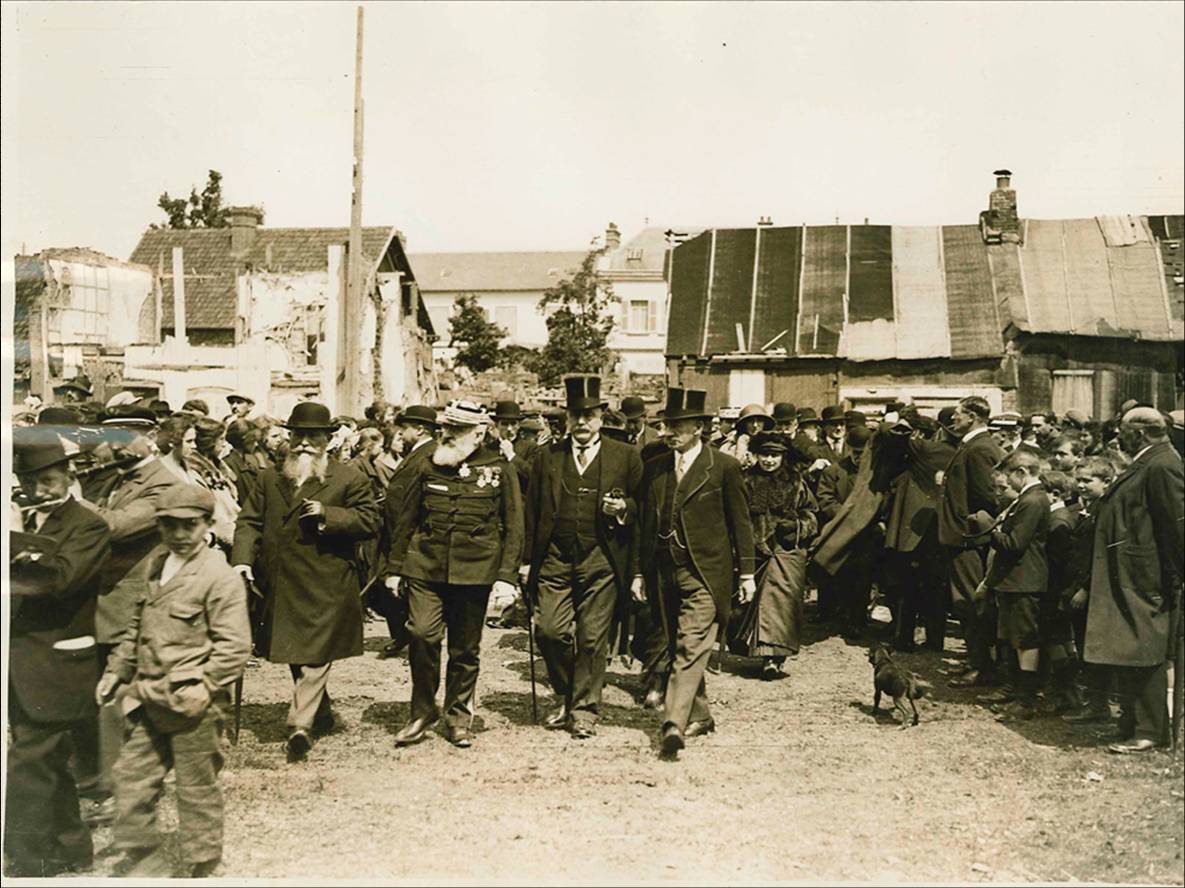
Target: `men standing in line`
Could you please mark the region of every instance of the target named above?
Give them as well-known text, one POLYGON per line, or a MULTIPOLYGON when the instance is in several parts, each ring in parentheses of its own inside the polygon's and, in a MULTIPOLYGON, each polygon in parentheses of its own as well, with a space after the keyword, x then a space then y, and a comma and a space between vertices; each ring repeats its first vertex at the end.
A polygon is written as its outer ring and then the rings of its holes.
POLYGON ((702 443, 710 417, 705 408, 706 392, 671 388, 664 415, 671 452, 653 459, 646 467, 641 509, 642 515, 632 591, 637 600, 644 598, 646 582, 658 588, 672 652, 672 670, 665 697, 661 745, 664 756, 675 756, 684 746, 684 737, 710 733, 715 726, 707 701, 704 673, 720 626, 726 626, 734 584, 739 573, 741 603, 747 603, 754 595, 755 552, 751 519, 739 462, 702 443))
POLYGON ((264 470, 239 514, 230 562, 249 582, 257 582, 265 598, 264 636, 260 643, 269 661, 289 664, 295 685, 288 713, 287 755, 290 762, 304 761, 312 745, 312 733, 325 733, 333 728, 334 720, 326 687, 332 661, 362 654, 361 577, 354 550, 357 543, 377 535, 380 517, 367 479, 353 467, 330 461, 326 450, 335 427, 325 406, 311 401, 295 405, 286 426, 292 441, 282 466, 264 470))
POLYGON ((614 614, 624 623, 624 604, 628 591, 630 550, 637 517, 636 499, 643 469, 637 448, 601 436, 602 414, 607 404, 601 398, 599 376, 573 376, 565 379, 568 437, 543 448, 532 466, 525 505, 528 573, 527 592, 534 599, 539 641, 553 690, 562 703, 546 722, 547 728, 568 728, 578 740, 594 736, 614 614))
POLYGON ((47 546, 14 548, 10 553, 11 624, 8 640, 8 722, 10 733, 5 784, 5 875, 41 878, 91 867, 94 849, 89 831, 81 822, 75 781, 68 768, 73 733, 80 722, 94 719, 93 691, 99 668, 94 635, 94 616, 100 569, 110 550, 111 533, 105 522, 82 507, 69 493, 73 478, 68 455, 56 434, 43 428, 15 436, 14 468, 28 502, 22 521, 25 530, 47 546))
POLYGON ((1134 459, 1098 501, 1085 640, 1085 661, 1118 667, 1122 712, 1119 741, 1108 747, 1114 753, 1142 753, 1168 743, 1167 668, 1181 616, 1183 573, 1181 540, 1185 511, 1185 482, 1181 459, 1169 442, 1164 417, 1152 407, 1134 407, 1123 416, 1120 429, 1122 447, 1134 459))
POLYGON ((404 456, 392 475, 383 500, 384 517, 379 556, 381 561, 377 575, 385 580, 382 584, 375 583, 368 605, 386 619, 391 640, 378 655, 379 660, 396 657, 408 643, 406 597, 398 598, 394 594, 398 587, 399 578, 388 564, 391 539, 400 516, 400 511, 407 495, 407 484, 420 464, 431 457, 436 445, 434 435, 439 426, 436 420, 436 410, 428 406, 414 405, 403 410, 395 420, 396 433, 400 438, 404 456))
POLYGON ((402 502, 395 505, 397 517, 387 562, 390 573, 401 578, 397 590, 408 599, 412 684, 411 719, 395 736, 397 746, 418 743, 441 715, 435 700, 440 681, 440 647, 447 631, 449 652, 444 704, 445 737, 458 748, 472 745, 473 700, 478 676, 480 643, 489 594, 513 597, 521 560, 523 525, 520 489, 512 466, 497 453, 481 447, 489 419, 476 405, 462 401, 448 406, 441 417, 442 436, 434 452, 409 470, 402 502))

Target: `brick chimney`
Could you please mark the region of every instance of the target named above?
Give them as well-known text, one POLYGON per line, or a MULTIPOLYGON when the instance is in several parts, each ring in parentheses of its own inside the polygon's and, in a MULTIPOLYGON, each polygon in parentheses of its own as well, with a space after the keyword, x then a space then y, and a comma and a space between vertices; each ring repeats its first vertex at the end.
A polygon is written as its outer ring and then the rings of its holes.
POLYGON ((1011 187, 1011 170, 1000 169, 993 172, 996 177, 996 187, 989 196, 989 208, 980 214, 981 230, 986 243, 1001 243, 1005 242, 1018 243, 1020 239, 1020 227, 1017 209, 1016 191, 1011 187))
POLYGON ((621 234, 615 223, 610 222, 607 227, 605 233, 605 246, 607 251, 613 251, 617 249, 621 246, 621 234))
POLYGON ((264 213, 261 208, 250 206, 228 207, 228 221, 231 233, 231 254, 236 255, 244 255, 249 252, 253 245, 258 227, 262 225, 264 213))

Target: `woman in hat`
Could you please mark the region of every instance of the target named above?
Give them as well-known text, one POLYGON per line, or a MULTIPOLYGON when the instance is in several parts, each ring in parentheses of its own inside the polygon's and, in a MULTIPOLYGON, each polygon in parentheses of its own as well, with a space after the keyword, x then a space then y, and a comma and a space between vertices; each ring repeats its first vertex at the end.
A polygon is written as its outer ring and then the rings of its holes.
POLYGON ((761 404, 750 404, 742 409, 736 421, 733 434, 719 447, 721 451, 736 458, 744 468, 753 465, 754 459, 750 451, 750 442, 753 436, 760 432, 772 430, 774 426, 774 421, 761 404))
POLYGON ((807 546, 818 530, 817 506, 806 482, 802 460, 788 457, 789 448, 783 435, 768 431, 756 434, 749 445, 755 461, 743 474, 749 501, 757 559, 757 594, 748 605, 734 610, 729 628, 729 647, 737 654, 763 658, 761 678, 770 679, 783 675, 785 659, 798 653, 802 619, 807 546))

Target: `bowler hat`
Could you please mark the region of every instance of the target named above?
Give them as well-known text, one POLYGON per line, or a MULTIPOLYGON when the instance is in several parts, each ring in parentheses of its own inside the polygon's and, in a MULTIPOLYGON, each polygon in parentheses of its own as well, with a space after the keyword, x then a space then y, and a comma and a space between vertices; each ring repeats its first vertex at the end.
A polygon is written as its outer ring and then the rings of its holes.
POLYGON ((310 401, 306 401, 295 404, 287 422, 282 425, 289 430, 321 431, 332 432, 340 426, 332 421, 330 411, 325 405, 310 401))
POLYGON ((13 433, 14 460, 13 471, 18 475, 38 472, 44 469, 67 461, 78 453, 77 446, 60 435, 51 427, 45 426, 15 427, 13 433))
POLYGON ((708 419, 709 415, 706 409, 706 391, 694 389, 668 388, 666 402, 663 414, 664 421, 669 422, 685 419, 708 419))
POLYGON ((842 406, 836 405, 831 405, 823 408, 821 419, 821 423, 842 423, 845 419, 845 412, 842 406))
POLYGON ((646 416, 646 405, 642 398, 635 396, 630 396, 622 399, 620 406, 620 410, 627 419, 636 419, 646 416))
POLYGON ((873 432, 865 425, 852 426, 848 431, 846 438, 848 446, 854 450, 862 450, 867 444, 867 443, 873 432))
POLYGON ((189 484, 173 484, 161 496, 156 505, 155 517, 195 518, 212 515, 215 508, 215 501, 212 493, 202 486, 189 484))
POLYGON ((867 417, 864 412, 856 410, 849 410, 844 412, 844 420, 846 427, 851 428, 867 425, 867 417))
POLYGON ((818 414, 813 407, 802 407, 798 409, 797 414, 800 426, 816 426, 820 424, 820 420, 818 414))
POLYGON ((496 402, 493 414, 494 421, 503 420, 521 420, 523 416, 520 406, 516 401, 510 400, 502 400, 496 402))
POLYGON ((564 378, 566 393, 565 409, 570 410, 583 410, 607 406, 607 402, 601 397, 601 380, 599 376, 593 375, 571 375, 564 378))
POLYGON ((422 405, 412 405, 402 410, 396 419, 396 424, 404 424, 413 423, 435 428, 439 427, 436 410, 431 407, 422 405))
POLYGON ((788 447, 785 436, 771 431, 763 431, 754 435, 749 444, 749 450, 753 453, 783 453, 787 451, 788 447))
POLYGON ((799 419, 799 412, 793 403, 787 402, 779 402, 774 404, 772 413, 772 417, 775 423, 783 423, 795 421, 799 419))

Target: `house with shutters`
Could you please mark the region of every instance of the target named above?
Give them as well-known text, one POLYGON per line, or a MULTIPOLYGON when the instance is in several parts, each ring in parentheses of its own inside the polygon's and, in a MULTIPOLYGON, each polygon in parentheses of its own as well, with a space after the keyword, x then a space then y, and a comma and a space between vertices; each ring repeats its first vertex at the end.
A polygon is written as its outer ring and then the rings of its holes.
POLYGON ((838 402, 873 410, 893 400, 909 398, 923 407, 938 408, 968 394, 983 394, 995 408, 1030 412, 1079 408, 1096 417, 1109 417, 1130 397, 1170 410, 1181 404, 1183 300, 1181 215, 1109 216, 1045 220, 1020 218, 1010 172, 1002 169, 978 223, 939 226, 833 225, 708 230, 674 249, 669 265, 670 303, 666 349, 670 381, 707 389, 713 407, 782 400, 815 407, 838 402))
POLYGON ((255 207, 231 207, 228 227, 207 229, 153 229, 145 232, 132 254, 133 261, 154 270, 158 278, 161 344, 127 350, 124 384, 163 398, 176 406, 190 398, 207 399, 215 416, 226 412, 225 395, 238 391, 255 399, 260 411, 283 418, 299 400, 317 399, 336 412, 356 411, 379 395, 394 404, 433 402, 437 394, 431 360, 432 326, 406 255, 401 233, 390 227, 363 227, 364 308, 360 317, 343 317, 349 228, 264 228, 263 211, 255 207), (359 325, 362 348, 359 405, 339 403, 346 324, 359 325))

